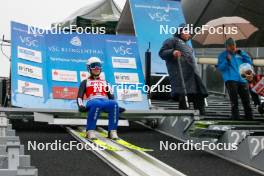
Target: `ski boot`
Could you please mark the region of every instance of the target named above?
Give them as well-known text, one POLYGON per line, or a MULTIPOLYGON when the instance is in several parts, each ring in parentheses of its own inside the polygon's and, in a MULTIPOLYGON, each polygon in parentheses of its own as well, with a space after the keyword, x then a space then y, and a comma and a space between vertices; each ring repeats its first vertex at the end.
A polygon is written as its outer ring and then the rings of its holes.
POLYGON ((110 130, 112 131, 108 132, 108 138, 113 139, 111 140, 115 140, 119 139, 118 134, 117 136, 117 131, 115 130, 110 130))
POLYGON ((95 131, 93 130, 88 130, 86 133, 86 138, 92 140, 96 140, 97 138, 95 135, 95 131))

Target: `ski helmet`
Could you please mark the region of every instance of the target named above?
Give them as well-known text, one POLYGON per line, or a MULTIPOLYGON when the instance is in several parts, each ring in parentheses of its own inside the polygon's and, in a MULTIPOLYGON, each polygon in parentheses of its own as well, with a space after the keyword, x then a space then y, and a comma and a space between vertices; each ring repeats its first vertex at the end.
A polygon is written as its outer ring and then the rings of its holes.
POLYGON ((88 65, 86 66, 89 66, 94 63, 100 63, 101 64, 102 63, 100 59, 97 57, 92 57, 88 59, 86 64, 88 65))
POLYGON ((91 70, 92 69, 100 69, 101 71, 102 67, 102 61, 97 57, 92 57, 88 59, 86 64, 87 66, 87 70, 91 73, 92 73, 91 70))
POLYGON ((248 63, 243 63, 242 65, 241 63, 239 70, 240 74, 242 77, 249 74, 249 73, 252 74, 250 73, 255 74, 254 70, 252 66, 253 65, 251 65, 248 63))

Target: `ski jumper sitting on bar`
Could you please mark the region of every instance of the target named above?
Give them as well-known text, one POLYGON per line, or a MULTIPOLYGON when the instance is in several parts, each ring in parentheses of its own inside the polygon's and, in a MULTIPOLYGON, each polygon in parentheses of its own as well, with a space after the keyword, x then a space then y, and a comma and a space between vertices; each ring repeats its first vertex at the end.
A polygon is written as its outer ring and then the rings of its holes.
POLYGON ((108 113, 109 124, 108 127, 108 137, 112 139, 118 139, 117 132, 117 128, 119 117, 119 107, 117 101, 115 101, 113 96, 110 90, 110 88, 105 80, 101 79, 100 75, 102 70, 102 63, 100 59, 96 57, 90 57, 87 62, 87 69, 90 73, 90 77, 89 77, 81 82, 78 93, 77 102, 80 112, 84 112, 88 111, 87 115, 86 136, 89 139, 96 139, 94 130, 96 129, 96 123, 99 116, 102 111, 108 113), (86 105, 84 105, 83 99, 85 94, 88 100, 86 105))

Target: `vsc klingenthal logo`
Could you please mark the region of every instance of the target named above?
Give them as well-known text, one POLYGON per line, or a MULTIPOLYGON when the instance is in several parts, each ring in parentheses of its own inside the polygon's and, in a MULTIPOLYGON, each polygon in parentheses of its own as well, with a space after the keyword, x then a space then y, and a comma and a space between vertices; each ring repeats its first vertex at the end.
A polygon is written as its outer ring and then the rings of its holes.
POLYGON ((82 44, 82 43, 79 37, 77 36, 76 36, 72 38, 70 42, 72 45, 77 46, 81 46, 82 44))

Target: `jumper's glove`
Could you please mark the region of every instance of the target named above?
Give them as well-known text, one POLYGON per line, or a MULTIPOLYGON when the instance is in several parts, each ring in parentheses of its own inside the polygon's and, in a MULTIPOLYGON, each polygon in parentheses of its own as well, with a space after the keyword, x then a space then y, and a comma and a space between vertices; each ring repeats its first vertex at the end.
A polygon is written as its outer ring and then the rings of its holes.
POLYGON ((87 110, 85 109, 87 108, 83 106, 79 106, 79 112, 86 112, 87 110))
POLYGON ((126 111, 126 109, 121 107, 119 107, 119 113, 122 113, 126 111))

